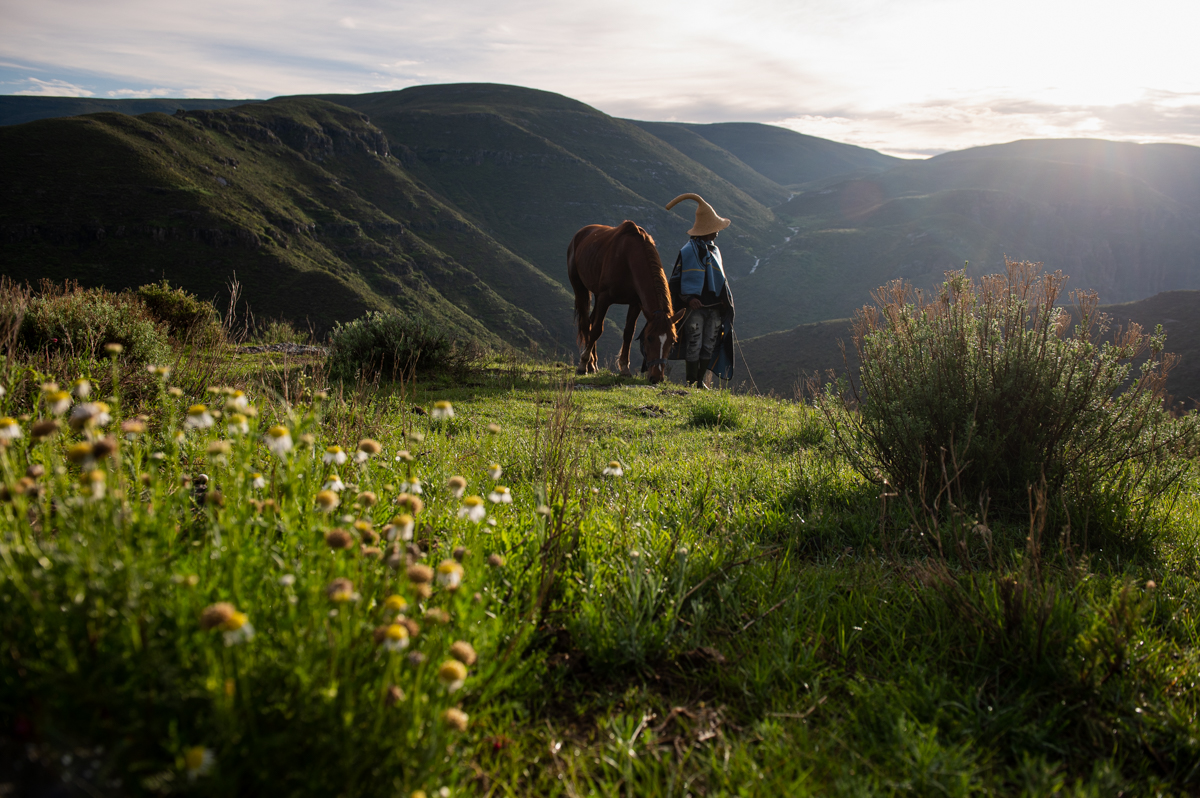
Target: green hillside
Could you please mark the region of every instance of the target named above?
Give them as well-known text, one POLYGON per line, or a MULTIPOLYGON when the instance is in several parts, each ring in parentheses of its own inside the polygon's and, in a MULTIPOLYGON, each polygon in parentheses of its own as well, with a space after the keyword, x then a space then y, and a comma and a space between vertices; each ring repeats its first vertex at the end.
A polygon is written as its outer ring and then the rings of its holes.
MULTIPOLYGON (((850 319, 838 319, 799 325, 795 328, 740 341, 739 355, 743 360, 737 379, 762 393, 789 398, 799 395, 808 378, 815 375, 824 376, 831 370, 841 375, 856 373, 858 362, 852 341, 850 319)), ((1167 335, 1166 351, 1179 355, 1179 361, 1168 377, 1167 392, 1187 409, 1200 405, 1200 290, 1182 290, 1161 293, 1135 302, 1102 306, 1101 310, 1111 317, 1114 331, 1133 322, 1150 332, 1160 323, 1167 335)))
POLYGON ((0 224, 5 240, 3 273, 16 279, 71 278, 115 288, 140 284, 162 276, 205 297, 219 294, 235 272, 256 314, 311 320, 319 329, 376 307, 420 311, 480 340, 559 349, 571 346, 570 301, 565 291, 413 182, 379 130, 358 112, 312 98, 274 101, 228 110, 182 112, 176 116, 103 114, 0 128, 0 168, 6 173, 8 190, 0 202, 0 224))
POLYGON ((1004 256, 1042 262, 1071 276, 1070 288, 1096 290, 1105 302, 1133 301, 1162 291, 1200 288, 1200 205, 1194 204, 1186 176, 1200 173, 1200 148, 1126 145, 1116 149, 1123 158, 1100 159, 1107 142, 1040 143, 965 151, 899 166, 876 175, 820 184, 775 209, 793 232, 764 258, 756 271, 737 285, 743 331, 751 336, 836 316, 847 316, 869 299, 869 291, 891 279, 904 278, 923 288, 937 284, 946 270, 961 268, 965 260, 975 275, 1001 270, 1004 256))
POLYGON ((721 239, 728 271, 733 275, 747 274, 758 256, 785 233, 772 211, 748 192, 633 123, 617 119, 561 95, 517 87, 488 84, 461 84, 445 86, 420 86, 396 92, 324 97, 365 113, 383 130, 414 176, 490 234, 555 279, 566 285, 565 249, 573 233, 590 223, 616 224, 631 218, 654 235, 668 269, 691 224, 695 205, 681 205, 672 213, 662 209, 667 201, 688 190, 702 195, 735 224, 721 239))

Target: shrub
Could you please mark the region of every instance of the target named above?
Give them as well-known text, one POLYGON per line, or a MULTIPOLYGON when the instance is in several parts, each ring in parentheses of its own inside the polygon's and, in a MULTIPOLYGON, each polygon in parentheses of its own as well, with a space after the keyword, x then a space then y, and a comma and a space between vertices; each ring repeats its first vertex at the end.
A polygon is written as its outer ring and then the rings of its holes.
POLYGON ((741 419, 741 411, 732 398, 728 393, 719 391, 701 393, 691 404, 689 424, 695 427, 714 427, 720 429, 733 429, 739 426, 741 419))
POLYGON ((372 311, 346 324, 337 324, 330 337, 328 366, 331 379, 352 380, 359 377, 408 378, 414 373, 463 372, 478 356, 471 342, 461 342, 452 338, 436 324, 421 316, 404 316, 397 313, 385 313, 372 311))
POLYGON ((821 402, 845 453, 863 476, 875 481, 886 475, 897 488, 936 503, 949 494, 973 502, 986 493, 993 507, 1011 512, 1028 512, 1030 486, 1040 486, 1052 498, 1069 486, 1075 497, 1093 502, 1103 493, 1124 499, 1141 490, 1164 491, 1172 481, 1159 468, 1174 455, 1194 448, 1197 437, 1194 417, 1174 422, 1163 408, 1163 386, 1174 356, 1164 356, 1162 329, 1148 336, 1136 324, 1105 341, 1110 321, 1099 312, 1095 293, 1073 293, 1079 318, 1055 305, 1066 277, 1042 273, 1041 264, 1008 261, 1006 274, 984 277, 978 286, 962 272, 951 273, 932 300, 897 280, 874 294, 878 307, 867 306, 854 317, 853 338, 860 360, 861 391, 849 391, 857 412, 848 412, 832 389, 821 402), (1131 374, 1136 359, 1144 359, 1136 373, 1131 374))
POLYGON ((137 295, 128 293, 117 294, 102 288, 86 289, 71 281, 60 287, 44 280, 39 287, 39 294, 29 300, 21 327, 21 336, 25 345, 31 349, 51 348, 79 357, 98 359, 105 356, 105 344, 117 343, 123 346, 125 357, 139 361, 160 360, 168 353, 167 332, 137 295))
POLYGON ((179 341, 207 345, 219 343, 224 337, 220 317, 211 303, 202 300, 181 288, 173 288, 165 281, 142 286, 137 290, 137 295, 156 319, 166 325, 168 334, 179 341))
POLYGON ((292 343, 301 344, 308 343, 312 337, 308 334, 298 331, 292 323, 285 319, 269 319, 264 322, 255 326, 252 341, 258 344, 267 344, 292 343))

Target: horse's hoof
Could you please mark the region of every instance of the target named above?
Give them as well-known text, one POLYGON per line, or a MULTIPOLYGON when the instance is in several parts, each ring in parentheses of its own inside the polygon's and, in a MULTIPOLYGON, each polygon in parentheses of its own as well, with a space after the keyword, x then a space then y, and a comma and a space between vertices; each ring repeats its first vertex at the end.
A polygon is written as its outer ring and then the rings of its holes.
POLYGON ((586 368, 582 367, 577 367, 575 373, 578 375, 586 375, 588 372, 586 368))

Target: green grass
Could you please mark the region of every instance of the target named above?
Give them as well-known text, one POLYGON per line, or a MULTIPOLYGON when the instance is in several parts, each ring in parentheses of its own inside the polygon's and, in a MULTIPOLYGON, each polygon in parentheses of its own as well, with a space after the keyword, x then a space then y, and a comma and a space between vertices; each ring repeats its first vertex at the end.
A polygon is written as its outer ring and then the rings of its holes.
MULTIPOLYGON (((17 720, 0 732, 0 784, 70 783, 83 794, 140 794, 437 795, 596 795, 1184 794, 1200 784, 1197 546, 1200 527, 1200 484, 1190 479, 1144 530, 1083 531, 1030 527, 995 525, 987 536, 907 514, 899 497, 886 503, 835 455, 818 414, 803 405, 760 398, 676 391, 624 379, 569 384, 570 368, 498 363, 458 381, 329 387, 312 361, 245 355, 212 379, 244 389, 258 409, 247 436, 228 435, 224 421, 174 437, 196 400, 218 409, 229 397, 205 393, 198 367, 181 366, 170 382, 190 387, 185 395, 121 389, 107 433, 136 411, 149 415, 149 429, 97 464, 106 475, 104 497, 90 499, 66 453, 82 433, 31 443, 29 423, 45 414, 18 385, 42 378, 10 362, 4 413, 33 416, 0 455, 8 499, 0 508, 0 638, 0 714, 17 720), (463 546, 464 586, 421 598, 402 567, 325 545, 324 532, 366 518, 381 532, 412 475, 425 486, 415 532, 421 561, 435 566, 463 546), (352 451, 364 436, 380 441, 382 454, 336 467, 347 488, 335 513, 320 513, 314 500, 333 468, 320 460, 328 445, 352 451), (403 595, 420 630, 403 653, 389 654, 371 638, 392 593, 403 595), (461 474, 470 496, 490 494, 495 463, 514 503, 485 505, 491 523, 462 519, 445 481, 461 474), (256 629, 253 639, 226 646, 223 632, 201 629, 201 611, 218 600, 234 603, 256 629), (449 694, 434 673, 455 640, 468 640, 479 655, 460 690, 449 694), (263 448, 261 433, 274 423, 288 426, 298 447, 282 460, 263 448), (698 408, 719 403, 739 419, 737 426, 693 424, 698 408), (215 755, 212 770, 189 780, 185 754, 198 745, 215 755), (357 601, 331 603, 325 588, 338 576, 353 580, 357 601), (15 490, 31 462, 45 466, 37 493, 15 490), (195 477, 203 472, 222 502, 198 501, 195 477), (442 714, 452 706, 468 713, 467 731, 455 731, 442 714), (441 400, 453 403, 454 419, 437 422, 428 413, 441 400), (368 489, 379 498, 370 508, 353 498, 368 489), (622 463, 623 477, 603 474, 612 459, 622 463), (402 447, 415 457, 411 468, 394 458, 402 447), (384 699, 393 684, 404 693, 395 704, 384 699)), ((92 369, 99 395, 112 394, 105 363, 92 369)))

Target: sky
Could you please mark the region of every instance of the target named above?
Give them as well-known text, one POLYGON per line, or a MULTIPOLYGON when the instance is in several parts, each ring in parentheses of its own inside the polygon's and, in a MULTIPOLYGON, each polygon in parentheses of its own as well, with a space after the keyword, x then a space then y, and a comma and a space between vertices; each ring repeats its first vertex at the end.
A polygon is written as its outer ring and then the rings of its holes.
POLYGON ((607 0, 437 0, 186 0, 0 0, 0 93, 64 96, 266 98, 288 94, 374 92, 432 83, 483 82, 515 84, 565 94, 615 116, 648 120, 698 122, 755 121, 909 157, 1024 138, 1077 137, 1200 145, 1200 50, 1194 42, 1200 21, 1198 0, 1004 0, 721 0, 607 0))

